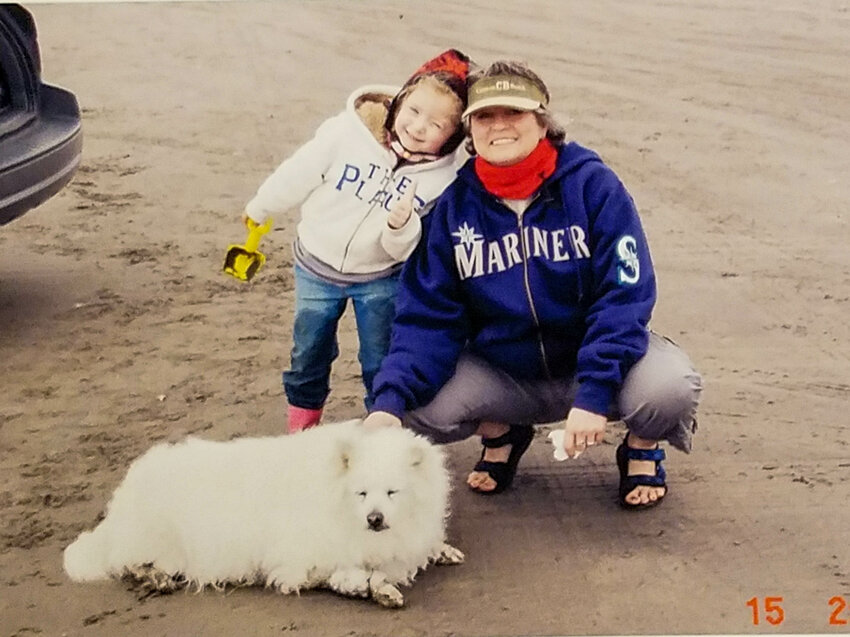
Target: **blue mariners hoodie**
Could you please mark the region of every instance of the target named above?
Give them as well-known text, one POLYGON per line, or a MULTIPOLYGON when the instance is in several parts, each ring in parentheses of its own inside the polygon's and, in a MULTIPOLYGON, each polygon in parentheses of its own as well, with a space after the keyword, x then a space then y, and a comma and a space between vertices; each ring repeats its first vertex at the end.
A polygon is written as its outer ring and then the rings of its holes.
POLYGON ((374 382, 374 409, 398 415, 428 403, 451 376, 464 348, 519 379, 547 379, 575 375, 579 386, 574 406, 605 415, 631 366, 645 354, 648 341, 648 324, 656 297, 655 278, 647 243, 633 200, 612 170, 592 151, 572 142, 559 146, 556 170, 541 186, 521 216, 484 188, 474 169, 474 159, 467 162, 426 219, 422 239, 402 271, 390 350, 374 382))

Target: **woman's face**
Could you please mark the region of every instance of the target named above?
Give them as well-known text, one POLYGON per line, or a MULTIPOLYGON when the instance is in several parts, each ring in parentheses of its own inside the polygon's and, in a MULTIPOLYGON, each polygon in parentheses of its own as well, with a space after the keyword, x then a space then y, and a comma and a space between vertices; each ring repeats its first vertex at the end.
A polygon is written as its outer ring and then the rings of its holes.
POLYGON ((534 149, 547 132, 545 127, 541 126, 534 112, 518 110, 506 107, 494 106, 473 113, 470 117, 470 132, 476 153, 490 164, 504 166, 515 164, 526 158, 534 149))
POLYGON ((410 152, 436 154, 455 131, 459 123, 459 101, 451 95, 440 91, 427 83, 420 83, 409 93, 400 105, 393 127, 394 131, 404 147, 410 152))

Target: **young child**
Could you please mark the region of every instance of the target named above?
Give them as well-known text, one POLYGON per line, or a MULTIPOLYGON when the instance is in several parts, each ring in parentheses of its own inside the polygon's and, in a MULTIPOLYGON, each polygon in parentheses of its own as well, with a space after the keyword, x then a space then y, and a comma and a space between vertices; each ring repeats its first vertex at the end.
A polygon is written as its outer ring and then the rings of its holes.
POLYGON ((350 95, 344 111, 321 124, 312 140, 301 147, 266 179, 243 213, 243 222, 263 223, 267 217, 303 202, 294 246, 296 303, 290 369, 282 374, 288 404, 288 424, 290 433, 318 424, 328 395, 331 364, 338 355, 337 326, 349 299, 353 302, 359 342, 359 356, 367 410, 372 404, 372 382, 387 351, 393 315, 398 275, 401 265, 412 252, 421 236, 420 216, 426 215, 436 198, 454 178, 465 157, 459 147, 464 135, 459 119, 466 103, 466 80, 471 60, 453 48, 422 65, 400 89, 382 85, 364 86, 350 95))

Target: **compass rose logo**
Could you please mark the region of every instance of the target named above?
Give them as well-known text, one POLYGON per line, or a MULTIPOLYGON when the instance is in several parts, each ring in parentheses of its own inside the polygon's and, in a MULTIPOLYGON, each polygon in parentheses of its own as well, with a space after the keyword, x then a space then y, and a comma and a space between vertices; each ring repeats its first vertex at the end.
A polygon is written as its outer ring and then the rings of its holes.
POLYGON ((483 236, 476 234, 475 229, 468 226, 467 222, 464 222, 459 228, 457 232, 450 233, 451 235, 458 238, 461 246, 462 245, 466 247, 472 246, 475 242, 483 240, 483 236))

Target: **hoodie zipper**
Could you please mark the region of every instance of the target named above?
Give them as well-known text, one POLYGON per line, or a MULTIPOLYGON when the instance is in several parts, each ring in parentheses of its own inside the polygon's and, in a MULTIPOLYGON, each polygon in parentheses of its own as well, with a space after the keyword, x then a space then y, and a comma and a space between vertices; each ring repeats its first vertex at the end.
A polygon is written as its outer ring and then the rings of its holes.
MULTIPOLYGON (((375 201, 360 220, 357 225, 351 233, 345 247, 340 267, 340 272, 345 272, 345 263, 349 254, 352 243, 362 225, 375 209, 376 205, 383 210, 385 204, 379 201, 375 201)), ((404 171, 405 165, 399 166, 398 165, 388 170, 379 187, 389 196, 391 193, 391 186, 395 186, 394 178, 400 175, 414 174, 419 171, 414 170, 404 171)))
MULTIPOLYGON (((542 337, 542 332, 539 320, 529 282, 528 261, 527 247, 524 238, 524 227, 523 223, 524 211, 516 213, 519 236, 519 242, 521 247, 523 259, 523 276, 526 295, 534 324, 537 329, 537 334, 538 346, 545 375, 547 379, 551 379, 552 377, 548 364, 545 348, 542 337)), ((533 200, 526 209, 527 210, 534 204, 533 200)))
MULTIPOLYGON (((345 264, 355 237, 365 221, 371 215, 377 205, 383 209, 383 204, 379 201, 375 201, 367 210, 351 233, 345 247, 342 260, 340 266, 340 272, 345 272, 345 264)), ((393 177, 395 173, 392 169, 386 175, 380 185, 381 189, 389 195, 388 185, 393 184, 393 177)))

